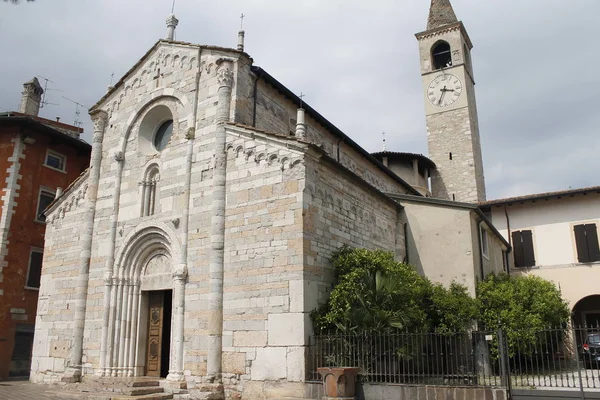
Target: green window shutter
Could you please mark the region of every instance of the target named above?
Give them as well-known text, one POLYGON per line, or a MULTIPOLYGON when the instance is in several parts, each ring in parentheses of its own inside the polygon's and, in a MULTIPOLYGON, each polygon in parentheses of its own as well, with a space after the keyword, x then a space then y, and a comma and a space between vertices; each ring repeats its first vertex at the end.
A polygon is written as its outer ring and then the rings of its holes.
POLYGON ((519 268, 524 266, 524 257, 522 240, 522 236, 520 231, 512 232, 512 237, 514 257, 515 267, 519 268))
POLYGON ((524 262, 523 266, 527 267, 531 267, 536 265, 535 261, 533 244, 532 231, 530 230, 521 232, 523 252, 523 256, 524 262))
POLYGON ((596 224, 586 224, 585 226, 587 247, 588 251, 589 259, 590 262, 596 261, 600 261, 600 249, 599 244, 596 224))
POLYGON ((590 258, 589 258, 587 242, 585 225, 575 225, 574 228, 575 237, 576 245, 578 256, 579 263, 590 262, 590 258))

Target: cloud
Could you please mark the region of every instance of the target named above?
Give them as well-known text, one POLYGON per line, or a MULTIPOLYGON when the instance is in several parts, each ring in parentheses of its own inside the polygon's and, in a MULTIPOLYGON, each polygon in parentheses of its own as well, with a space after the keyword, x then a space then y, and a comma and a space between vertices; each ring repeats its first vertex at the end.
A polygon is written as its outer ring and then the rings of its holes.
MULTIPOLYGON (((475 46, 473 56, 488 198, 492 198, 599 184, 594 172, 598 170, 600 112, 596 112, 600 75, 594 69, 600 62, 600 53, 595 52, 595 17, 600 9, 597 0, 566 2, 562 0, 492 0, 488 1, 452 0, 456 13, 463 21, 475 46)), ((380 0, 368 2, 353 0, 223 0, 219 1, 177 0, 176 14, 180 20, 176 39, 197 43, 235 47, 240 13, 244 11, 247 50, 258 64, 295 92, 307 93, 306 101, 369 151, 381 150, 381 131, 387 132, 388 150, 427 153, 425 122, 417 43, 414 34, 425 29, 429 2, 421 0, 380 0)), ((171 8, 171 0, 52 0, 14 5, 0 1, 0 22, 2 65, 0 110, 17 109, 23 82, 38 74, 53 80, 46 99, 61 106, 45 106, 41 115, 73 123, 76 109, 64 96, 91 107, 105 92, 114 72, 116 81, 166 32, 165 19, 171 8)), ((91 138, 91 122, 83 111, 87 139, 91 138)))

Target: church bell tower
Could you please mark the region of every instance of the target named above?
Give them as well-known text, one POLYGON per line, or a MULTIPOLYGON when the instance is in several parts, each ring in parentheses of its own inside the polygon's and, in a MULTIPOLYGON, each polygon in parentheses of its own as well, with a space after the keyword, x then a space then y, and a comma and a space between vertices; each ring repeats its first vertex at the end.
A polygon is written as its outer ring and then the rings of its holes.
POLYGON ((463 202, 477 202, 486 200, 482 157, 475 97, 473 68, 470 54, 473 46, 464 26, 457 18, 449 0, 432 0, 426 31, 416 34, 419 45, 421 71, 424 94, 428 140, 429 158, 438 166, 432 174, 432 197, 463 202))

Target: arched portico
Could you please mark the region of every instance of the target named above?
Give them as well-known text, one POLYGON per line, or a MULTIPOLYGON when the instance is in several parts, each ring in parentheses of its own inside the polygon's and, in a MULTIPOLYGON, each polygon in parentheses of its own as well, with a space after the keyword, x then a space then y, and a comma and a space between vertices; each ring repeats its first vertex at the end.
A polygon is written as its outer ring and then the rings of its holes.
POLYGON ((596 294, 587 296, 581 299, 573 306, 572 315, 573 325, 577 327, 600 328, 600 294, 596 294))
POLYGON ((111 283, 107 342, 105 346, 106 352, 101 370, 104 376, 125 377, 151 375, 165 377, 167 371, 171 373, 179 370, 175 351, 183 342, 178 336, 182 333, 173 325, 171 315, 175 315, 172 299, 178 298, 185 279, 185 271, 181 271, 177 264, 179 247, 175 235, 167 227, 149 226, 139 227, 127 237, 117 257, 111 276, 107 276, 111 283))

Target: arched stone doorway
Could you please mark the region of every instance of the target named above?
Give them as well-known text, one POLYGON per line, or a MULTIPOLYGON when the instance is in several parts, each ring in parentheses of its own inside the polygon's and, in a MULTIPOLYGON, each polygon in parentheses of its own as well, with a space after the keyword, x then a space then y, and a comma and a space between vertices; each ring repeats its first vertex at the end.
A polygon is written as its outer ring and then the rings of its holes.
POLYGON ((576 303, 572 311, 573 326, 577 327, 600 328, 600 295, 592 295, 583 298, 576 303))
POLYGON ((104 375, 118 377, 145 376, 166 377, 172 367, 172 358, 171 345, 174 341, 172 337, 172 328, 174 276, 177 270, 172 252, 173 246, 170 236, 165 230, 151 226, 137 231, 126 240, 113 269, 108 325, 108 332, 104 370, 104 375))

